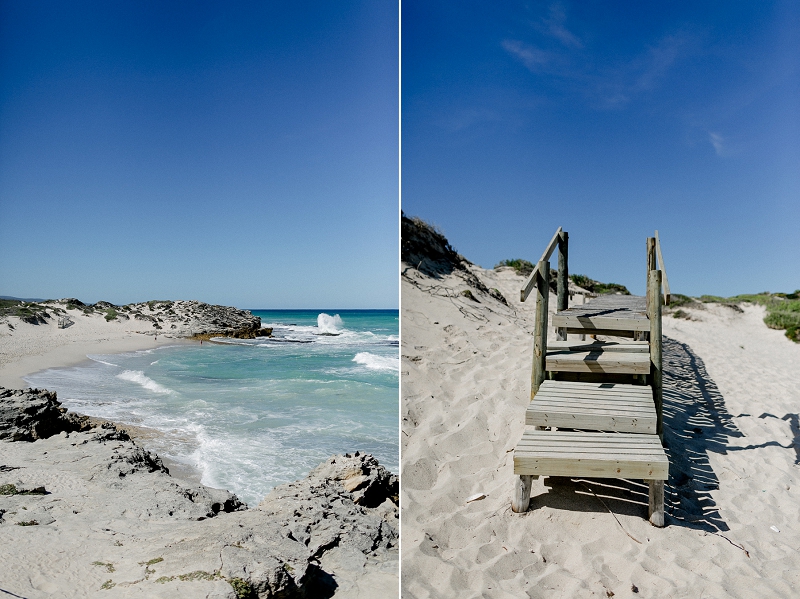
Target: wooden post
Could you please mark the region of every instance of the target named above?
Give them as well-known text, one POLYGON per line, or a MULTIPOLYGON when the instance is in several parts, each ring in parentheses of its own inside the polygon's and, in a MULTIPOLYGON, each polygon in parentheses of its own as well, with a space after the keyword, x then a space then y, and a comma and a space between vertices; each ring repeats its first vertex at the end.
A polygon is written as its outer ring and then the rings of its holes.
POLYGON ((512 499, 512 511, 516 513, 522 513, 528 510, 530 499, 530 495, 532 487, 532 482, 534 478, 538 478, 538 476, 534 477, 533 475, 518 475, 515 485, 514 495, 512 499))
POLYGON ((652 524, 657 527, 662 527, 665 525, 664 502, 664 480, 648 480, 649 486, 649 519, 652 524))
POLYGON ((549 261, 543 260, 538 263, 538 277, 536 283, 536 300, 535 323, 532 376, 531 383, 531 400, 534 397, 545 377, 548 312, 549 292, 549 261))
POLYGON ((655 256, 655 237, 649 237, 646 241, 647 254, 646 287, 647 305, 649 309, 649 282, 649 274, 651 271, 656 269, 655 256))
MULTIPOLYGON (((557 292, 557 311, 562 311, 568 308, 569 291, 568 290, 568 233, 562 231, 560 235, 559 242, 557 292)), ((561 327, 557 330, 558 340, 567 340, 567 334, 566 328, 561 327)))
POLYGON ((662 332, 661 309, 661 270, 653 270, 649 272, 648 285, 648 316, 650 320, 650 341, 651 377, 655 407, 657 415, 657 433, 663 442, 662 387, 662 332))

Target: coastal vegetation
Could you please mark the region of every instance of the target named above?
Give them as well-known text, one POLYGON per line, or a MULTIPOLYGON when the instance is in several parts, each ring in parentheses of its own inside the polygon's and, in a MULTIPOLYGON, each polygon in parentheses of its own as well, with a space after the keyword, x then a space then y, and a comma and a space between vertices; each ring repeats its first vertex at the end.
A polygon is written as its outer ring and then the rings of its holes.
POLYGON ((702 309, 703 304, 713 303, 722 305, 735 310, 742 311, 738 304, 747 303, 761 305, 766 308, 765 324, 770 328, 778 330, 784 330, 786 337, 795 342, 800 342, 800 289, 790 293, 776 293, 764 292, 756 294, 744 294, 728 297, 705 295, 696 298, 680 294, 671 294, 670 309, 673 317, 682 318, 689 318, 688 314, 680 308, 685 307, 702 309))

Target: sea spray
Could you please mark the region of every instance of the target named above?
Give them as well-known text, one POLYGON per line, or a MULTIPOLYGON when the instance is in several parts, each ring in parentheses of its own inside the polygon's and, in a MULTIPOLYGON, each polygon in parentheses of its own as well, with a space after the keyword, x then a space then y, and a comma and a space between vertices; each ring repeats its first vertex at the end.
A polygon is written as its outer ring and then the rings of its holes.
POLYGON ((327 334, 338 334, 343 325, 341 317, 337 314, 332 316, 325 313, 320 313, 317 318, 317 326, 320 333, 327 334))

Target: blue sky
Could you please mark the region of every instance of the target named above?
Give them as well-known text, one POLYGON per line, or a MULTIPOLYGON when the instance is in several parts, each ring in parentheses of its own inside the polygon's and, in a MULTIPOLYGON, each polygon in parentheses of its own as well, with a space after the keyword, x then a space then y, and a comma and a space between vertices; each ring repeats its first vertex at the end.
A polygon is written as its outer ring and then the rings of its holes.
POLYGON ((252 308, 397 308, 398 298, 398 6, 391 2, 68 2, 16 1, 0 3, 0 294, 28 297, 77 297, 86 301, 106 300, 119 303, 152 299, 195 299, 252 308))
POLYGON ((672 291, 695 295, 794 290, 800 287, 800 8, 797 2, 427 2, 415 0, 402 3, 402 202, 404 211, 438 225, 461 254, 487 268, 506 258, 537 260, 558 225, 570 233, 570 271, 627 285, 633 293, 645 292, 645 239, 658 228, 672 291))

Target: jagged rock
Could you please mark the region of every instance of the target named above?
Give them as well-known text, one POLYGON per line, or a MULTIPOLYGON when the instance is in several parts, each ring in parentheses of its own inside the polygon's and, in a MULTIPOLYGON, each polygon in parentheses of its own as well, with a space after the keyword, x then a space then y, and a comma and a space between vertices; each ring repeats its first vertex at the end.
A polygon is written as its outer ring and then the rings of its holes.
POLYGON ((49 437, 63 431, 68 432, 86 430, 92 426, 88 424, 88 418, 67 412, 56 398, 56 392, 35 389, 13 390, 0 387, 0 439, 9 439, 15 441, 32 441, 49 437))
MULTIPOLYGON (((373 456, 358 453, 332 457, 312 471, 307 478, 276 487, 256 509, 249 509, 230 492, 172 478, 159 457, 140 447, 111 422, 83 431, 68 430, 71 424, 91 425, 92 420, 72 415, 61 408, 54 393, 30 389, 20 393, 0 388, 0 424, 7 433, 0 445, 0 501, 0 529, 8 547, 29 547, 31 527, 46 527, 53 547, 37 546, 37 559, 66 559, 75 575, 58 586, 65 596, 82 596, 113 587, 116 597, 175 596, 291 598, 324 597, 370 587, 374 596, 394 596, 398 585, 398 478, 384 469, 373 456), (11 443, 11 439, 35 439, 32 443, 11 443)), ((17 589, 26 589, 31 579, 24 574, 25 553, 0 549, 0 556, 15 575, 10 579, 17 589)))

